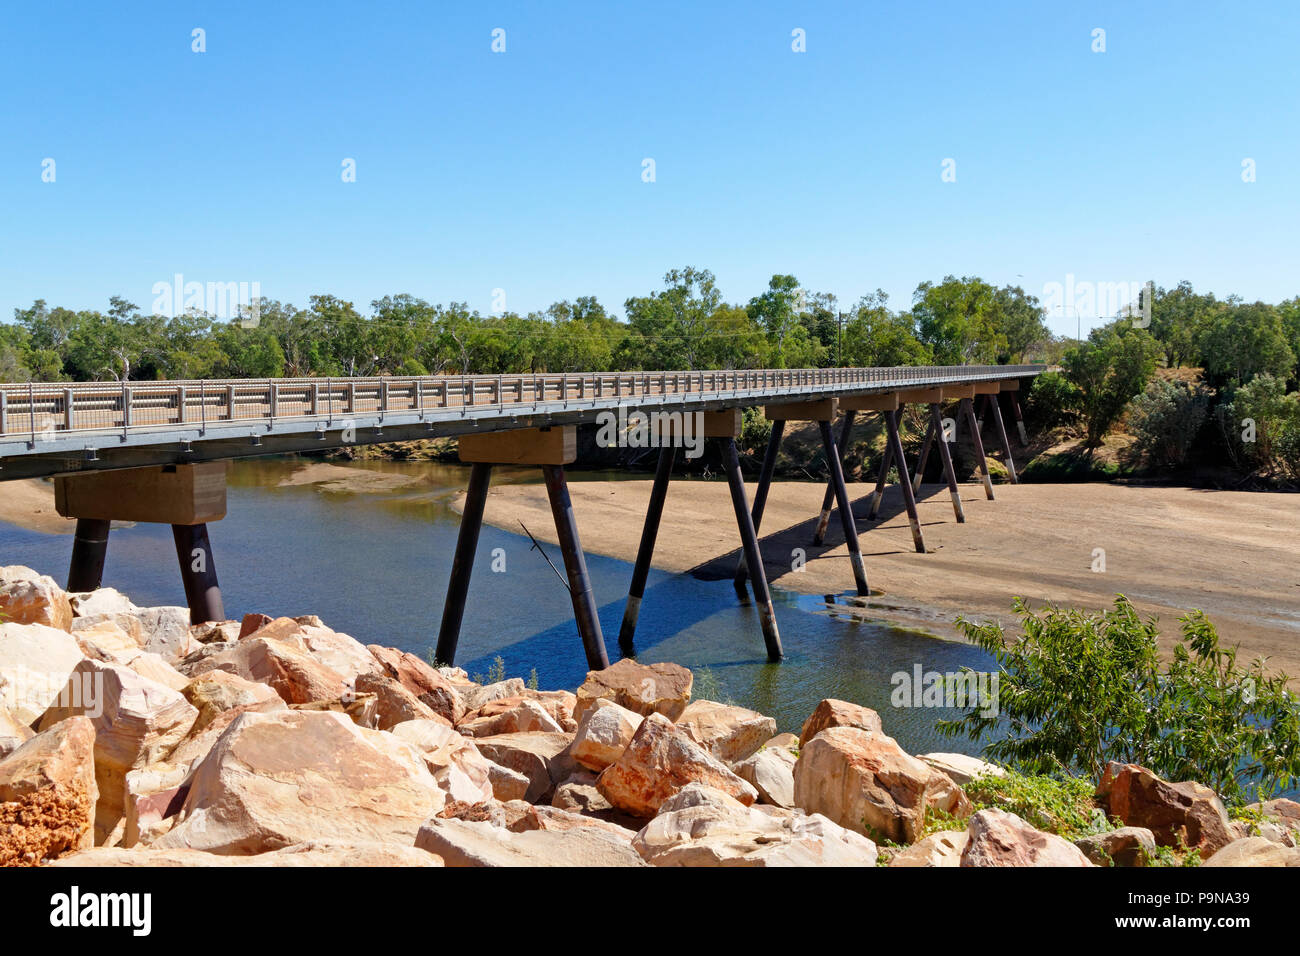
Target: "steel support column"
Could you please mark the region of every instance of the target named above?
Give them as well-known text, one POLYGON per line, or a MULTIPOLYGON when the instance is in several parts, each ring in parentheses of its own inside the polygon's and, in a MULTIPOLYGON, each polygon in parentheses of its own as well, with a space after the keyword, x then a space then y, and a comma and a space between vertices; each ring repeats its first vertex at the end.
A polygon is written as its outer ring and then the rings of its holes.
POLYGON ((590 670, 601 670, 609 665, 592 588, 580 542, 563 465, 543 465, 542 469, 569 582, 569 587, 575 618, 590 670))
POLYGON ((723 462, 727 473, 733 506, 742 542, 742 549, 752 578, 755 601, 759 616, 769 661, 779 661, 783 655, 773 606, 763 565, 758 546, 756 533, 745 494, 744 483, 734 439, 729 437, 721 439, 723 462))
POLYGON ((634 651, 634 636, 656 541, 677 447, 671 444, 663 447, 660 451, 644 525, 619 635, 619 647, 626 655, 634 651))
POLYGON ((1019 484, 1013 460, 1010 442, 1005 427, 998 395, 990 395, 987 402, 987 406, 991 413, 1005 456, 1005 463, 1011 484, 1019 484))
MULTIPOLYGON (((833 481, 829 477, 813 539, 815 546, 823 543, 836 493, 833 481)), ((847 447, 856 414, 856 410, 845 410, 840 436, 837 446, 840 456, 839 462, 841 474, 843 470, 843 456, 847 447)))
POLYGON ((192 624, 226 620, 210 542, 206 524, 172 525, 173 535, 192 624))
POLYGON ((938 436, 939 451, 954 510, 957 523, 965 523, 964 509, 962 505, 954 467, 947 440, 943 433, 943 427, 940 406, 935 403, 930 405, 931 427, 938 436))
POLYGON ((912 483, 914 493, 919 492, 924 472, 936 433, 933 418, 929 417, 926 433, 918 459, 912 483))
POLYGON ((438 665, 451 666, 454 662, 481 525, 492 467, 489 463, 472 463, 465 504, 463 509, 435 654, 438 665))
POLYGON ((98 589, 101 585, 111 524, 109 520, 78 518, 75 533, 67 582, 67 592, 86 592, 98 589))
POLYGON ((971 431, 979 468, 986 491, 987 500, 994 500, 995 496, 978 423, 974 412, 972 399, 963 397, 960 401, 960 409, 967 419, 969 427, 971 431))
MULTIPOLYGON (((751 512, 755 535, 759 531, 764 513, 785 424, 785 419, 773 420, 751 512)), ((746 558, 742 550, 734 576, 734 584, 738 592, 743 594, 748 571, 746 558)))
POLYGON ((899 472, 899 482, 910 524, 915 548, 918 553, 926 553, 924 538, 916 506, 916 502, 906 464, 900 433, 901 410, 886 414, 887 436, 894 452, 893 457, 899 472))
POLYGON ((819 421, 819 425, 829 469, 831 473, 830 477, 840 515, 844 535, 855 580, 856 591, 859 596, 869 596, 870 592, 862 559, 855 522, 843 476, 839 452, 835 444, 830 421, 819 421))

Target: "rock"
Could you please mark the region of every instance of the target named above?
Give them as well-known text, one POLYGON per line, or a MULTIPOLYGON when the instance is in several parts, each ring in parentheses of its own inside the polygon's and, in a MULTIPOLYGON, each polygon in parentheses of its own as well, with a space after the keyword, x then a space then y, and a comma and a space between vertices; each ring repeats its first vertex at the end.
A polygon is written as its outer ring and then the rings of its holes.
POLYGON ((260 613, 252 612, 244 615, 239 625, 238 633, 234 636, 236 640, 249 636, 261 628, 272 623, 274 619, 268 615, 260 613))
POLYGON ((198 711, 178 692, 121 666, 85 659, 71 673, 66 690, 41 719, 40 730, 73 716, 88 716, 95 728, 94 760, 99 796, 96 812, 96 843, 103 843, 110 832, 124 820, 127 772, 164 761, 193 727, 198 711))
POLYGON ((314 840, 353 842, 392 842, 410 846, 422 822, 442 809, 446 799, 420 755, 411 746, 388 733, 361 728, 339 713, 291 711, 240 714, 195 769, 178 824, 153 844, 162 848, 189 848, 230 855, 256 854, 314 840))
POLYGON ((782 733, 773 737, 764 743, 764 747, 770 749, 782 748, 790 751, 796 756, 800 745, 798 735, 791 733, 782 733))
POLYGON ((1231 825, 1221 801, 1211 789, 1195 782, 1167 783, 1150 771, 1137 765, 1112 763, 1106 769, 1095 798, 1109 817, 1118 817, 1125 825, 1149 828, 1160 846, 1178 846, 1180 839, 1186 847, 1200 850, 1205 858, 1233 841, 1231 825))
POLYGON ((31 568, 19 565, 0 567, 0 620, 18 624, 38 624, 67 632, 71 630, 73 611, 68 597, 51 577, 39 574, 31 568))
POLYGON ((875 866, 877 855, 875 844, 864 836, 845 830, 822 816, 797 813, 774 815, 748 807, 719 789, 692 783, 662 803, 659 814, 634 836, 632 845, 647 862, 657 866, 875 866))
POLYGON ((190 632, 189 610, 185 607, 169 606, 146 608, 137 606, 115 589, 103 588, 90 592, 69 594, 75 614, 71 629, 75 632, 107 622, 113 623, 126 633, 144 650, 158 654, 169 662, 175 661, 196 650, 198 645, 190 632))
POLYGON ((64 857, 53 865, 61 867, 208 867, 212 866, 281 867, 434 867, 443 865, 437 855, 413 847, 381 843, 345 843, 330 841, 312 841, 257 855, 242 857, 224 856, 198 850, 174 848, 167 849, 147 848, 126 849, 114 848, 93 848, 64 857))
POLYGON ((758 751, 765 741, 771 739, 776 733, 776 720, 746 708, 697 699, 689 703, 676 721, 676 726, 725 763, 730 764, 743 760, 758 751))
POLYGON ((263 683, 273 688, 287 704, 297 704, 336 700, 346 693, 353 693, 344 676, 301 649, 277 640, 249 636, 228 649, 204 659, 190 672, 196 677, 214 670, 222 670, 255 682, 263 683))
POLYGON ((479 710, 488 703, 502 698, 523 696, 528 689, 521 678, 513 678, 485 685, 474 684, 453 684, 460 698, 463 713, 472 713, 479 710))
POLYGON ((933 753, 921 755, 917 758, 933 768, 943 773, 959 786, 964 787, 977 778, 983 776, 1002 777, 1006 775, 1005 769, 977 758, 962 754, 952 753, 933 753))
POLYGON ((1077 847, 1059 836, 1037 830, 1015 814, 997 809, 984 809, 972 815, 968 828, 969 840, 961 855, 961 867, 1009 867, 1013 866, 1088 867, 1093 865, 1077 847))
POLYGON ((367 646, 368 651, 379 665, 385 675, 396 680, 440 716, 455 725, 463 719, 465 712, 460 694, 453 682, 425 661, 413 654, 372 644, 367 646))
POLYGON ((1286 798, 1278 798, 1260 803, 1255 803, 1242 808, 1246 812, 1259 819, 1258 823, 1251 821, 1250 829, 1258 832, 1248 832, 1241 835, 1259 835, 1286 846, 1296 846, 1300 841, 1300 803, 1286 798))
POLYGON ((824 730, 803 744, 794 772, 794 803, 809 813, 820 813, 842 826, 875 838, 901 843, 913 843, 920 837, 933 774, 929 767, 903 751, 892 737, 853 726, 834 726, 824 730))
POLYGON ((555 785, 569 776, 575 766, 567 751, 572 740, 566 733, 524 732, 474 739, 475 745, 486 758, 528 778, 529 786, 523 798, 532 804, 548 799, 555 785))
POLYGON ((927 788, 927 806, 944 812, 954 817, 965 818, 972 812, 972 804, 961 788, 945 773, 927 765, 930 772, 930 778, 927 788))
POLYGON ((516 833, 484 822, 434 818, 421 828, 415 842, 417 847, 440 856, 448 867, 612 867, 645 866, 644 862, 626 839, 599 827, 560 830, 538 829, 516 833))
POLYGON ((539 703, 564 732, 573 733, 578 725, 574 715, 577 699, 574 693, 564 690, 545 691, 526 689, 524 696, 539 703))
POLYGON ((34 732, 28 725, 21 722, 6 708, 0 706, 0 760, 34 736, 34 732))
POLYGON ((1211 856, 1201 864, 1206 867, 1300 867, 1300 849, 1285 847, 1262 837, 1248 837, 1230 842, 1211 856))
POLYGON ((470 737, 483 737, 509 733, 536 732, 563 733, 563 728, 538 701, 520 697, 500 698, 488 704, 476 712, 477 716, 469 717, 456 726, 461 734, 470 737))
POLYGON ((320 624, 319 617, 298 618, 278 618, 240 639, 239 644, 256 639, 280 642, 304 653, 350 682, 354 682, 362 675, 382 672, 378 663, 365 646, 348 635, 334 631, 320 624))
POLYGON ((223 621, 219 622, 208 622, 190 626, 190 634, 192 639, 200 644, 217 643, 232 643, 238 640, 241 635, 241 623, 236 621, 223 621))
POLYGON ((358 675, 354 683, 355 692, 359 694, 374 694, 376 698, 374 716, 376 729, 388 730, 400 723, 416 720, 429 720, 437 722, 445 722, 450 730, 450 723, 423 703, 409 690, 396 680, 378 673, 358 675))
POLYGON ((489 780, 494 798, 503 801, 524 799, 528 792, 532 781, 526 775, 493 762, 489 761, 489 780))
POLYGON ((691 783, 702 783, 722 791, 748 805, 757 798, 757 791, 658 712, 652 712, 643 721, 627 747, 617 760, 601 773, 597 781, 598 790, 615 806, 638 817, 654 817, 663 802, 691 783))
POLYGON ((175 823, 188 790, 189 763, 177 765, 176 763, 129 771, 126 775, 124 808, 125 826, 121 846, 128 847, 151 843, 170 830, 175 823))
POLYGON ((1146 867, 1150 857, 1156 850, 1155 837, 1149 829, 1138 827, 1124 827, 1105 833, 1076 839, 1074 843, 1095 866, 1146 867))
POLYGON ((634 832, 643 826, 644 821, 616 808, 598 789, 596 775, 586 770, 579 769, 557 787, 551 801, 551 807, 614 824, 634 832))
POLYGON ((874 710, 852 703, 835 699, 823 699, 817 706, 802 727, 799 739, 799 748, 803 747, 821 731, 833 727, 851 727, 878 734, 883 734, 882 724, 879 716, 874 710))
POLYGON ((74 638, 67 632, 38 624, 0 623, 0 706, 8 710, 19 723, 30 726, 36 722, 64 689, 73 670, 84 657, 74 638))
POLYGON ((577 725, 571 751, 574 760, 583 767, 598 773, 617 760, 631 741, 643 719, 641 715, 618 705, 611 700, 601 698, 592 701, 583 714, 577 725))
POLYGON ((197 733, 206 727, 222 713, 237 708, 249 708, 266 711, 285 709, 285 704, 275 690, 266 684, 255 682, 226 671, 213 670, 189 681, 180 692, 199 712, 191 733, 197 733))
POLYGON ((640 664, 630 658, 624 658, 602 670, 588 672, 586 679, 577 691, 573 718, 579 721, 595 699, 610 699, 624 708, 643 715, 658 713, 673 721, 680 717, 690 699, 693 677, 689 669, 673 663, 640 664))
POLYGON ((962 855, 969 840, 968 831, 941 831, 933 833, 910 846, 894 854, 888 863, 889 867, 960 867, 962 855))
MULTIPOLYGON (((473 742, 463 737, 440 719, 418 719, 396 724, 390 729, 395 737, 413 746, 424 758, 427 766, 440 786, 452 800, 471 803, 494 798, 495 794, 491 779, 493 763, 483 756, 473 742)), ((523 781, 526 793, 527 780, 523 781)))
POLYGON ((794 770, 797 759, 792 751, 784 747, 765 747, 756 753, 734 765, 733 769, 736 774, 754 786, 762 803, 785 808, 795 807, 794 790, 794 770))
POLYGON ((78 646, 86 657, 127 667, 139 674, 177 690, 183 689, 191 679, 180 673, 159 654, 144 650, 135 640, 110 619, 78 628, 73 634, 78 646))
POLYGON ((30 738, 0 762, 0 867, 18 865, 38 865, 41 861, 93 845, 95 812, 98 795, 94 767, 95 730, 89 718, 74 716, 30 738))

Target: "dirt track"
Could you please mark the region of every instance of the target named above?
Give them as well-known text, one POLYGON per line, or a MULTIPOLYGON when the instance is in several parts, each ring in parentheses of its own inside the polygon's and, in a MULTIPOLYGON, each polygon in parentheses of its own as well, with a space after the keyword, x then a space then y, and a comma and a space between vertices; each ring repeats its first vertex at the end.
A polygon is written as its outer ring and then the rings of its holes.
MULTIPOLYGON (((1159 615, 1165 633, 1176 633, 1176 619, 1189 608, 1205 609, 1229 644, 1240 643, 1243 657, 1268 656, 1271 668, 1300 677, 1300 496, 1098 484, 996 485, 997 501, 987 501, 979 484, 961 486, 967 523, 956 524, 946 487, 926 484, 918 504, 929 554, 915 553, 898 489, 887 492, 880 520, 866 520, 870 486, 852 483, 850 489, 870 585, 881 593, 861 613, 948 633, 957 614, 1010 621, 1010 601, 1019 594, 1035 605, 1050 602, 1101 609, 1122 591, 1146 613, 1159 615), (1105 550, 1105 572, 1093 572, 1094 549, 1105 550)), ((762 545, 769 579, 783 588, 814 594, 850 592, 853 581, 836 514, 824 548, 811 545, 813 519, 819 508, 823 486, 804 482, 774 482, 763 522, 762 545), (806 570, 793 572, 790 557, 795 547, 807 550, 806 570)), ((669 571, 731 576, 738 556, 738 540, 726 483, 719 481, 675 481, 670 490, 655 555, 655 566, 669 571)), ((631 561, 635 555, 650 488, 650 481, 571 482, 570 489, 585 549, 631 561)), ((555 538, 543 486, 513 485, 492 488, 485 520, 512 529, 520 518, 535 532, 555 538)))

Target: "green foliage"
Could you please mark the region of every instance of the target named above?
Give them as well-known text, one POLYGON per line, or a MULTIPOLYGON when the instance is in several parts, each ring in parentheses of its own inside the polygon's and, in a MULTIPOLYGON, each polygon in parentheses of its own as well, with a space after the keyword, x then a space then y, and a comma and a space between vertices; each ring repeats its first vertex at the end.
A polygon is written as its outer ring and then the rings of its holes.
POLYGON ((496 655, 486 674, 487 675, 475 673, 471 679, 478 684, 490 684, 499 682, 505 680, 505 663, 503 657, 496 655))
POLYGON ((1288 691, 1286 675, 1267 676, 1262 659, 1238 667, 1235 649, 1221 649, 1217 632, 1202 612, 1196 610, 1181 618, 1181 638, 1174 643, 1170 664, 1161 665, 1156 620, 1141 620, 1131 602, 1121 594, 1104 615, 1053 607, 1036 614, 1018 598, 1013 607, 1021 617, 1023 637, 1008 636, 1000 625, 958 620, 965 637, 995 657, 1000 667, 999 717, 983 717, 974 706, 959 719, 939 723, 941 733, 978 740, 997 730, 1006 734, 986 746, 988 756, 1029 773, 1085 775, 1097 780, 1111 760, 1141 764, 1168 780, 1196 779, 1212 787, 1229 803, 1243 802, 1251 784, 1265 792, 1288 787, 1300 774, 1300 707, 1288 691))
POLYGON ((1097 447, 1134 397, 1143 390, 1154 369, 1158 347, 1146 332, 1122 321, 1093 330, 1087 341, 1066 352, 1063 361, 1066 379, 1078 388, 1079 407, 1086 430, 1087 447, 1097 447))
POLYGON ((1231 450, 1252 467, 1272 476, 1300 479, 1300 392, 1287 393, 1284 381, 1264 373, 1236 390, 1231 401, 1220 409, 1220 421, 1231 450))
POLYGON ((1037 298, 1027 295, 1018 287, 995 288, 981 279, 970 277, 959 279, 949 275, 939 285, 923 281, 915 291, 912 312, 920 342, 930 349, 936 364, 993 364, 1018 361, 1032 346, 1050 338, 1045 325, 1043 311, 1037 298))
POLYGON ((1242 304, 1231 302, 1211 311, 1203 326, 1198 330, 1197 341, 1202 363, 1210 382, 1235 386, 1244 384, 1258 375, 1267 374, 1286 380, 1295 370, 1296 356, 1288 342, 1281 315, 1275 307, 1261 302, 1242 304))
POLYGON ((1050 370, 1035 377, 1026 397, 1025 415, 1028 422, 1037 428, 1050 429, 1076 421, 1082 400, 1080 390, 1059 372, 1050 370))
POLYGON ((1128 431, 1135 438, 1134 453, 1151 466, 1179 467, 1186 462, 1188 454, 1206 419, 1209 398, 1203 388, 1155 379, 1148 383, 1146 390, 1131 402, 1127 412, 1128 431))
POLYGON ((883 291, 877 290, 873 294, 863 297, 856 306, 843 331, 842 355, 845 363, 851 366, 882 366, 887 367, 931 364, 931 350, 917 339, 913 318, 909 313, 895 314, 887 306, 888 297, 883 291))
POLYGON ((994 808, 1015 813, 1036 828, 1071 839, 1107 831, 1113 829, 1093 802, 1094 786, 1087 779, 1071 776, 1028 775, 1009 769, 1004 776, 982 775, 965 786, 964 790, 975 810, 994 808))

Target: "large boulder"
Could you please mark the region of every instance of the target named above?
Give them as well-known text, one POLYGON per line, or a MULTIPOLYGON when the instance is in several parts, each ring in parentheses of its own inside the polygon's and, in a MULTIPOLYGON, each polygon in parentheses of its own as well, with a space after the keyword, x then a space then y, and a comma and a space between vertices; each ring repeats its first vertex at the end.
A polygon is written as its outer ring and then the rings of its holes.
POLYGON ((379 673, 358 675, 353 686, 357 694, 375 694, 374 727, 380 730, 388 730, 401 723, 416 720, 427 720, 446 723, 450 730, 450 723, 421 701, 417 696, 398 681, 379 673))
POLYGON ((1160 846, 1183 846, 1200 850, 1203 857, 1211 855, 1235 839, 1231 823, 1219 798, 1211 789, 1195 782, 1168 783, 1139 765, 1112 763, 1105 770, 1095 798, 1109 817, 1116 817, 1127 825, 1149 829, 1160 846))
POLYGON ((0 762, 0 866, 32 865, 93 845, 95 809, 98 798, 94 759, 95 730, 89 718, 72 717, 29 739, 0 762))
POLYGON ((268 685, 252 681, 233 673, 220 670, 212 670, 189 681, 180 693, 198 710, 198 716, 191 732, 196 733, 211 724, 219 715, 237 708, 247 708, 261 710, 282 710, 287 706, 277 692, 268 685))
POLYGON ((295 648, 344 678, 347 682, 354 682, 363 675, 382 672, 380 665, 364 645, 348 635, 325 627, 318 618, 310 616, 299 618, 277 618, 240 639, 239 643, 252 640, 274 641, 295 648))
POLYGON ((696 700, 690 702, 675 722, 678 727, 724 763, 733 764, 750 756, 776 734, 777 725, 775 719, 745 708, 706 700, 696 700))
POLYGON ((178 606, 144 607, 136 606, 124 595, 112 588, 102 588, 92 592, 74 593, 69 595, 75 615, 72 625, 73 632, 95 627, 106 622, 114 624, 127 634, 144 650, 158 654, 169 662, 174 662, 197 649, 198 643, 191 634, 190 613, 187 608, 178 606))
POLYGON ((651 712, 643 721, 624 752, 599 775, 597 785, 601 793, 615 806, 635 816, 652 818, 666 800, 693 782, 714 787, 748 805, 757 798, 757 791, 658 712, 651 712))
POLYGON ((817 706, 802 727, 798 743, 801 748, 823 730, 834 727, 850 727, 878 734, 883 734, 881 719, 876 711, 850 702, 836 699, 823 699, 817 706))
MULTIPOLYGON (((519 678, 511 678, 484 685, 473 683, 452 683, 459 697, 463 714, 472 714, 490 703, 497 700, 524 696, 528 692, 525 682, 519 678)), ((440 669, 439 673, 446 677, 445 669, 440 669)))
POLYGON ((20 721, 6 708, 0 706, 0 758, 3 758, 32 737, 34 733, 28 725, 20 721))
POLYGON ((1231 842, 1210 856, 1202 865, 1209 867, 1300 867, 1300 848, 1286 847, 1262 837, 1245 837, 1231 842))
POLYGON ((417 847, 439 856, 448 867, 632 867, 645 865, 628 840, 600 826, 563 829, 532 829, 515 832, 485 821, 433 818, 419 830, 415 843, 417 847))
POLYGON ((417 719, 397 724, 391 728, 392 735, 409 744, 422 755, 431 773, 450 799, 469 803, 493 799, 495 795, 491 780, 493 763, 483 756, 473 742, 463 737, 439 719, 417 719))
POLYGON ((749 807, 720 790, 699 784, 690 784, 662 803, 657 816, 637 833, 631 844, 646 861, 657 866, 718 866, 743 867, 794 866, 875 866, 878 849, 870 839, 844 829, 822 816, 799 813, 768 813, 749 807))
POLYGON ((75 853, 58 860, 54 865, 60 867, 144 867, 157 868, 231 866, 258 867, 436 867, 443 864, 437 855, 409 846, 368 842, 311 841, 252 856, 232 857, 197 850, 178 848, 143 848, 129 849, 100 847, 75 853))
POLYGON ((793 751, 785 747, 765 747, 749 757, 733 765, 734 772, 755 787, 761 803, 786 808, 795 808, 794 785, 794 769, 798 760, 793 751))
POLYGON ((961 867, 1089 867, 1093 865, 1079 849, 1064 838, 1038 830, 1013 813, 996 809, 984 809, 972 815, 968 828, 969 839, 961 857, 961 867))
POLYGON ((1098 866, 1145 867, 1156 850, 1156 840, 1149 829, 1138 827, 1122 827, 1112 831, 1076 839, 1074 843, 1092 863, 1098 866))
POLYGON ((64 689, 73 670, 85 658, 74 638, 67 632, 39 624, 0 623, 0 706, 8 710, 19 723, 30 726, 35 723, 64 689))
POLYGON ((891 867, 916 867, 929 868, 960 867, 962 854, 969 840, 969 832, 964 831, 942 831, 930 834, 914 844, 894 854, 887 864, 891 867))
POLYGON ((853 726, 835 726, 821 731, 802 746, 794 772, 794 804, 810 813, 820 813, 840 825, 869 836, 899 843, 914 843, 921 835, 933 772, 928 766, 904 752, 892 737, 853 726))
POLYGON ((486 705, 457 725, 457 731, 468 737, 483 737, 511 733, 534 732, 563 733, 564 728, 540 701, 522 697, 510 697, 496 700, 486 705))
POLYGON ((21 624, 39 624, 67 632, 71 630, 73 615, 72 605, 66 593, 59 588, 54 579, 21 565, 0 567, 0 620, 21 624))
POLYGON ((956 753, 932 753, 919 755, 918 759, 935 769, 943 773, 956 784, 963 787, 980 777, 1002 777, 1006 775, 1005 769, 975 757, 956 753))
POLYGON ((410 745, 385 732, 363 729, 340 713, 292 711, 240 714, 195 768, 178 823, 154 843, 155 847, 200 849, 219 854, 242 855, 261 853, 312 840, 412 843, 421 823, 443 808, 446 798, 421 757, 410 745))
POLYGON ((288 704, 299 704, 340 699, 344 694, 355 694, 346 677, 304 650, 281 641, 253 636, 239 641, 233 647, 203 658, 190 672, 196 677, 214 670, 226 671, 251 681, 267 684, 288 704))
POLYGON ((437 669, 416 655, 395 649, 373 644, 366 647, 368 651, 379 665, 385 675, 398 681, 421 700, 427 706, 454 725, 460 722, 464 715, 464 706, 456 686, 437 669))
POLYGON ((577 725, 571 751, 574 760, 587 769, 598 773, 617 760, 631 741, 643 719, 642 715, 624 708, 608 699, 601 698, 595 700, 587 707, 577 725))
POLYGON ((473 739, 477 748, 487 759, 527 778, 530 784, 523 798, 532 804, 550 798, 555 785, 567 778, 575 766, 568 751, 572 739, 568 734, 540 732, 521 732, 473 739))
POLYGON ((199 713, 179 692, 121 666, 85 659, 75 667, 58 702, 43 715, 39 727, 43 730, 71 716, 89 716, 95 728, 94 762, 99 795, 96 820, 96 840, 101 844, 124 818, 127 772, 166 760, 192 727, 199 713))
POLYGON ((627 709, 643 715, 658 713, 673 721, 680 717, 690 700, 693 677, 689 669, 673 663, 640 664, 630 658, 624 658, 602 670, 588 672, 586 679, 577 691, 573 718, 579 721, 595 699, 609 699, 627 709))
POLYGON ((524 774, 493 762, 489 761, 488 775, 493 797, 499 801, 523 800, 527 795, 532 784, 532 780, 524 774))
POLYGON ((181 690, 189 683, 189 678, 181 673, 159 654, 145 650, 113 621, 105 620, 98 623, 78 628, 73 635, 80 649, 86 657, 104 662, 124 666, 144 676, 177 690, 181 690))

